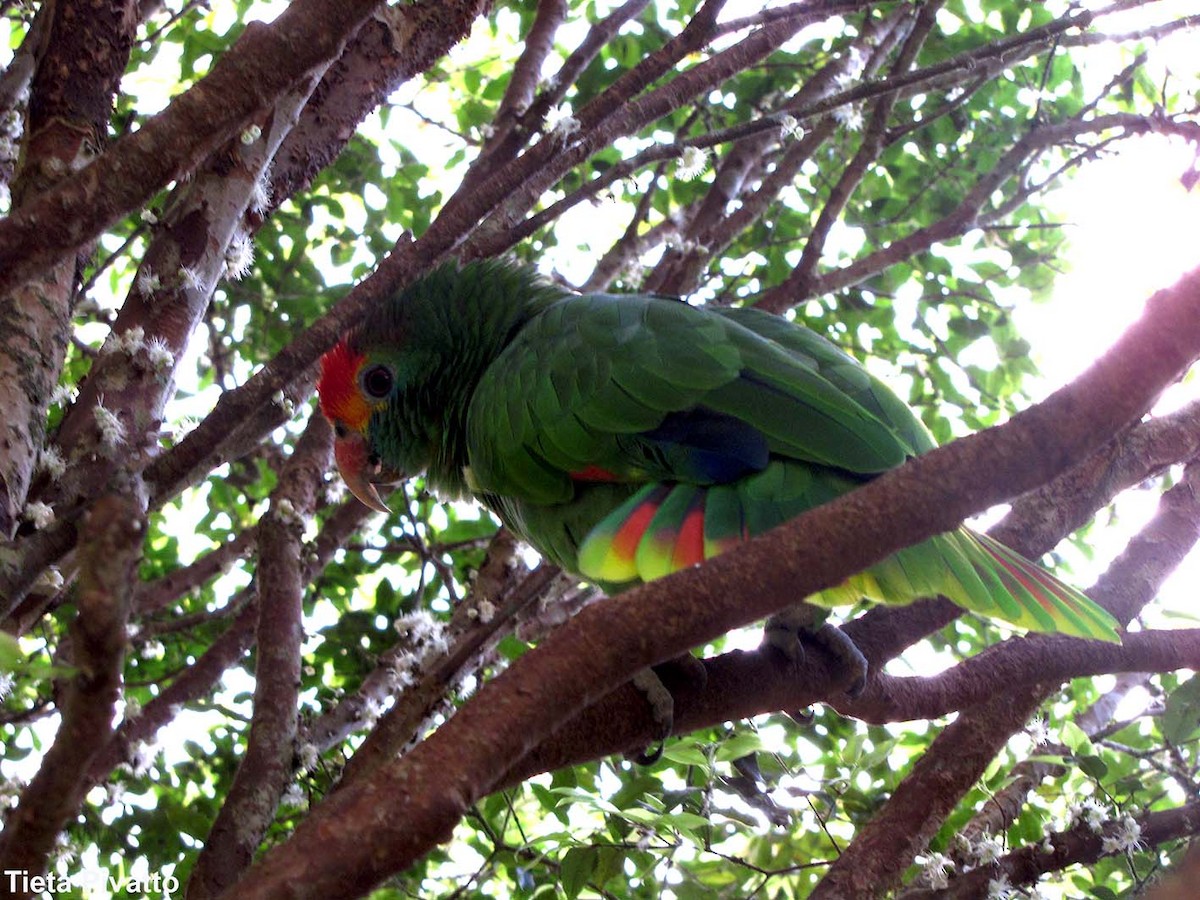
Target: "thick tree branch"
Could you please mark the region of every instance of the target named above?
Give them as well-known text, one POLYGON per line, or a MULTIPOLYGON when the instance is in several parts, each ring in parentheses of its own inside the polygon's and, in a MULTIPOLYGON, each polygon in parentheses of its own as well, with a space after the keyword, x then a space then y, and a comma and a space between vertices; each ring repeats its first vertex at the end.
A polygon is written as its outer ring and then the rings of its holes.
POLYGON ((271 496, 271 511, 259 522, 258 611, 256 642, 258 648, 253 711, 246 752, 189 880, 188 897, 210 898, 229 888, 249 864, 273 819, 281 795, 291 779, 301 673, 302 603, 306 581, 301 562, 304 522, 314 512, 325 472, 331 463, 332 428, 323 416, 313 413, 271 496))
MULTIPOLYGON (((110 737, 116 701, 120 695, 122 666, 132 585, 146 527, 145 499, 138 484, 123 495, 109 494, 97 500, 82 527, 80 582, 77 597, 78 613, 70 632, 75 673, 66 683, 60 705, 62 720, 54 742, 0 834, 0 870, 17 870, 35 874, 43 872, 59 831, 78 813, 87 785, 85 774, 94 757, 110 737)), ((28 891, 18 887, 12 896, 29 896, 28 891)))
MULTIPOLYGON (((981 695, 991 698, 968 709, 941 733, 881 809, 844 850, 812 895, 818 899, 872 894, 895 886, 903 873, 1012 734, 1023 727, 1052 690, 1058 687, 1053 658, 1042 659, 1037 670, 1049 673, 1045 680, 998 694, 993 689, 981 695)), ((1155 518, 1131 542, 1089 594, 1125 622, 1154 597, 1161 584, 1200 539, 1200 466, 1192 465, 1184 481, 1164 495, 1155 518)), ((1180 638, 1179 648, 1190 642, 1187 632, 1165 632, 1167 642, 1180 638)), ((1132 649, 1140 645, 1142 639, 1132 634, 1125 637, 1132 649)))
POLYGON ((368 15, 380 5, 380 0, 299 0, 288 7, 272 25, 252 24, 229 51, 220 57, 209 74, 135 132, 120 139, 101 157, 40 195, 0 223, 0 291, 10 290, 91 240, 124 215, 138 209, 169 181, 180 177, 238 133, 259 113, 313 70, 334 60, 368 15))

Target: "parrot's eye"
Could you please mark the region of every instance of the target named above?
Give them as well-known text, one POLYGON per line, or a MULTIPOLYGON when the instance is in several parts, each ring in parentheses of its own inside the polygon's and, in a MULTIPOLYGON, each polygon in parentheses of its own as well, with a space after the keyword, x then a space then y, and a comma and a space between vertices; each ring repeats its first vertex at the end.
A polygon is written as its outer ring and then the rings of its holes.
POLYGON ((377 399, 386 398, 392 390, 394 379, 391 369, 383 365, 376 365, 365 370, 361 377, 361 382, 363 389, 368 396, 377 399))

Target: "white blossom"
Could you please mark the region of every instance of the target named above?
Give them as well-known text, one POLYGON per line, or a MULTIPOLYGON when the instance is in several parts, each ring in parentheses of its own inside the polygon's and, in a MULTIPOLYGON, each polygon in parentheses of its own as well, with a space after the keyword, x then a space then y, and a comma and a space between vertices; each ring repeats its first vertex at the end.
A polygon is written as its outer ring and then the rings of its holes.
POLYGON ((290 417, 294 415, 295 411, 295 404, 290 398, 286 396, 282 390, 276 390, 272 396, 271 400, 273 404, 279 407, 290 417))
POLYGON ((983 866, 989 865, 997 861, 1004 853, 1003 843, 995 835, 985 835, 973 848, 973 854, 976 861, 983 866))
POLYGON ((798 139, 804 137, 805 132, 795 117, 789 114, 785 114, 779 118, 781 131, 783 136, 798 139))
POLYGON ((864 121, 861 108, 856 104, 850 104, 841 106, 833 110, 832 114, 834 119, 845 127, 848 131, 857 131, 861 130, 864 121))
POLYGON ((305 792, 299 784, 293 783, 288 786, 281 798, 281 805, 302 810, 307 808, 308 804, 308 798, 305 792))
POLYGON ((142 714, 142 706, 139 700, 135 697, 126 695, 124 705, 123 717, 125 721, 131 721, 136 719, 142 714))
POLYGON ((55 388, 51 395, 50 401, 50 405, 64 405, 74 401, 76 394, 73 386, 64 384, 59 384, 55 388))
POLYGON ((144 269, 138 276, 135 283, 136 290, 143 295, 149 295, 159 290, 162 286, 161 280, 158 274, 149 269, 144 269))
POLYGON ((133 357, 144 348, 144 329, 140 326, 134 326, 117 335, 113 339, 115 350, 126 354, 133 357))
POLYGON ((407 637, 415 647, 423 651, 423 656, 432 653, 444 653, 448 648, 444 624, 435 618, 427 610, 417 610, 396 620, 393 627, 401 637, 407 637))
POLYGON ((923 875, 930 888, 936 890, 946 889, 949 885, 948 872, 956 867, 953 861, 949 856, 942 853, 932 853, 920 856, 915 859, 923 868, 923 875))
POLYGON ((125 443, 125 427, 118 416, 98 402, 94 410, 94 417, 101 436, 102 443, 111 450, 125 443))
POLYGON ((675 175, 684 180, 693 180, 701 176, 706 170, 708 166, 707 152, 701 148, 690 146, 684 148, 675 168, 675 175))
POLYGON ((40 452, 37 466, 39 470, 44 472, 54 481, 60 480, 66 469, 66 464, 61 452, 57 446, 51 444, 43 447, 40 452))
POLYGON ((1108 817, 1108 810, 1093 797, 1088 796, 1077 804, 1073 804, 1070 810, 1070 820, 1072 825, 1084 822, 1093 833, 1099 833, 1108 817))
POLYGON ((316 767, 320 756, 319 750, 315 744, 311 743, 304 743, 297 749, 297 755, 300 766, 303 771, 311 771, 316 767))
POLYGON ((177 274, 181 285, 186 289, 195 291, 200 290, 203 286, 203 280, 201 275, 194 269, 184 266, 179 269, 177 274))
POLYGON ((142 210, 139 215, 140 220, 144 223, 151 225, 158 224, 159 220, 156 214, 152 210, 147 208, 142 210))
POLYGON ((241 133, 240 139, 243 144, 248 146, 256 142, 262 136, 262 130, 260 126, 256 124, 252 124, 241 133))
POLYGON ((160 374, 166 374, 174 364, 174 356, 166 340, 160 336, 155 336, 146 342, 145 349, 149 363, 154 371, 160 374))
POLYGON ((249 205, 252 212, 259 214, 265 213, 271 203, 272 191, 268 171, 264 170, 256 181, 249 205))
POLYGON ((997 878, 989 880, 987 888, 987 900, 1009 900, 1015 896, 1015 892, 1006 875, 1002 875, 997 878))
POLYGON ((485 624, 489 623, 494 619, 496 612, 495 604, 485 598, 477 604, 478 616, 480 621, 485 624))
POLYGON ((1131 853, 1140 847, 1141 830, 1140 825, 1132 816, 1124 813, 1115 824, 1114 830, 1102 838, 1102 851, 1107 854, 1118 853, 1131 853))
POLYGON ((1040 746, 1049 743, 1050 735, 1048 723, 1045 717, 1041 715, 1036 715, 1029 723, 1026 728, 1026 731, 1035 745, 1040 746))
POLYGON ((231 241, 224 254, 225 272, 227 277, 238 280, 248 274, 252 266, 254 258, 254 244, 246 233, 239 233, 231 241))
POLYGON ((546 126, 551 136, 559 140, 564 140, 580 130, 581 124, 579 120, 572 116, 569 108, 565 106, 560 106, 549 111, 546 117, 546 126))
POLYGON ((55 513, 51 506, 41 501, 34 501, 27 504, 23 512, 23 518, 31 523, 36 530, 42 530, 50 526, 55 520, 55 513))

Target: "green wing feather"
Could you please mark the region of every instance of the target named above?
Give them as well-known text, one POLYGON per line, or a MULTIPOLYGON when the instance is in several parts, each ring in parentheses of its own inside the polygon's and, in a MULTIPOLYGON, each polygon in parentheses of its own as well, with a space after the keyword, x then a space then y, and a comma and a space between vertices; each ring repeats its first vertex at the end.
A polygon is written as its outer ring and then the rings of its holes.
MULTIPOLYGON (((852 489, 865 480, 935 446, 913 411, 850 357, 809 330, 756 310, 705 310, 657 297, 586 295, 561 299, 526 325, 480 380, 468 410, 467 439, 472 478, 511 524, 555 562, 611 588, 659 577, 702 561, 852 489), (710 431, 707 444, 686 434, 693 420, 710 431), (723 456, 723 443, 744 445, 723 456)), ((1116 641, 1116 621, 1088 598, 1001 544, 963 528, 908 548, 808 601, 835 606, 866 599, 895 604, 940 593, 967 609, 1031 629, 1116 641)))

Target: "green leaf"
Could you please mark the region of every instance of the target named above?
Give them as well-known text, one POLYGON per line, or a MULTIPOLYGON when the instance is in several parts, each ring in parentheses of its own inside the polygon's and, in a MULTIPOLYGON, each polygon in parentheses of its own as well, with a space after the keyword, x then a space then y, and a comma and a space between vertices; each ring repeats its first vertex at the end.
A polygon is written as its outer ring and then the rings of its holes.
POLYGON ((567 898, 575 898, 586 885, 596 869, 599 857, 597 851, 594 847, 577 847, 569 849, 564 856, 560 865, 560 886, 567 898))
POLYGON ((1173 743, 1181 743, 1189 739, 1200 727, 1200 678, 1193 677, 1175 689, 1167 698, 1161 726, 1164 737, 1173 743))

